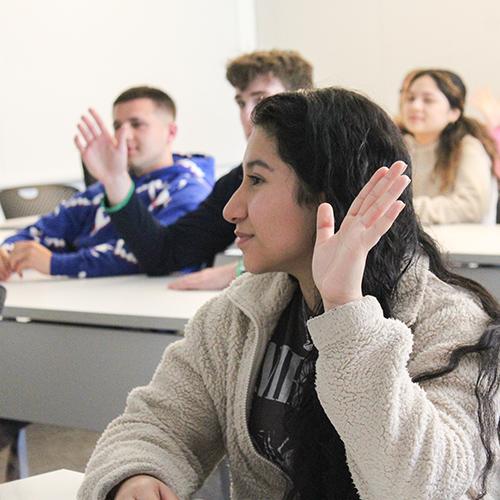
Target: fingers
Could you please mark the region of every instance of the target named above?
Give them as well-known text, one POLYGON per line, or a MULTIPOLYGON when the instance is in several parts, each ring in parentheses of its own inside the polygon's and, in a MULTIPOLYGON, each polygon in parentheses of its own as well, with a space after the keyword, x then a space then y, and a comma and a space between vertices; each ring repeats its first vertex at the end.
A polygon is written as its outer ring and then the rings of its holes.
POLYGON ((181 277, 175 280, 168 284, 168 289, 179 290, 192 290, 197 289, 199 284, 199 280, 197 276, 192 276, 199 273, 191 273, 191 274, 181 277))
POLYGON ((383 187, 367 210, 362 215, 362 221, 365 227, 371 227, 380 217, 384 215, 399 197, 409 184, 410 180, 408 176, 402 175, 404 176, 398 176, 383 187))
POLYGON ((383 166, 376 171, 372 176, 368 182, 362 189, 358 195, 353 202, 349 210, 347 215, 357 216, 364 204, 366 200, 370 198, 370 194, 375 186, 389 171, 388 167, 383 166))
POLYGON ((101 133, 101 132, 97 127, 86 115, 82 115, 81 119, 87 128, 89 132, 92 139, 94 139, 98 138, 101 133))
POLYGON ((316 244, 321 244, 326 241, 333 236, 334 232, 334 217, 333 210, 332 206, 328 203, 323 203, 319 205, 317 212, 316 231, 316 244))
POLYGON ((175 280, 168 285, 169 289, 180 290, 220 290, 226 287, 235 279, 237 263, 234 262, 226 265, 207 268, 200 271, 188 274, 175 280))
POLYGON ((0 250, 0 281, 4 281, 10 278, 12 271, 9 259, 9 256, 7 252, 1 249, 0 250))
POLYGON ((81 122, 77 124, 77 127, 81 135, 85 141, 87 145, 91 143, 94 138, 93 136, 82 122, 81 122))
POLYGON ((10 255, 10 265, 12 272, 20 273, 24 269, 29 268, 30 252, 30 246, 26 245, 27 242, 20 242, 15 244, 14 248, 10 255))
POLYGON ((401 161, 397 161, 392 164, 391 168, 383 167, 378 169, 355 199, 361 198, 361 202, 356 213, 352 213, 349 209, 350 215, 365 215, 368 210, 376 203, 377 203, 381 196, 391 188, 392 184, 400 178, 407 167, 406 163, 401 161))
POLYGON ((129 131, 129 127, 128 123, 124 123, 118 130, 116 134, 116 140, 118 144, 118 147, 121 151, 126 152, 126 143, 129 131))
POLYGON ((51 251, 42 245, 34 241, 23 241, 15 244, 9 258, 10 265, 13 272, 17 272, 21 277, 23 269, 35 269, 40 272, 47 274, 50 274, 51 251))
POLYGON ((85 147, 81 141, 79 136, 75 134, 74 138, 74 142, 81 155, 83 156, 85 152, 85 147))
POLYGON ((103 135, 107 138, 112 141, 113 137, 109 132, 100 116, 93 108, 89 108, 89 112, 94 119, 103 135))
POLYGON ((382 217, 378 218, 377 220, 369 230, 371 234, 371 244, 375 245, 378 241, 390 228, 403 209, 404 209, 405 205, 402 201, 396 200, 391 204, 382 217))
POLYGON ((92 119, 87 115, 82 115, 80 121, 77 126, 80 136, 78 134, 73 138, 76 146, 82 155, 83 155, 87 147, 95 140, 102 136, 113 143, 114 137, 110 134, 100 116, 93 108, 89 108, 89 112, 92 118, 92 119), (81 137, 85 142, 85 146, 82 141, 81 137))
POLYGON ((159 499, 162 500, 179 500, 179 498, 175 494, 169 487, 162 483, 160 483, 159 486, 158 490, 159 494, 159 499))

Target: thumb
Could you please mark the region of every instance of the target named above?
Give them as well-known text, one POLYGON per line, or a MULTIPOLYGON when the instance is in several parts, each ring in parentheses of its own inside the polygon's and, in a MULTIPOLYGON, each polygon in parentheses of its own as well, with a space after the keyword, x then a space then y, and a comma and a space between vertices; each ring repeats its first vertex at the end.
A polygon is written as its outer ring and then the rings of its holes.
POLYGON ((128 122, 126 123, 121 126, 116 134, 117 145, 120 152, 125 152, 126 154, 126 142, 130 131, 128 122))
POLYGON ((319 205, 317 212, 316 229, 316 245, 321 244, 328 240, 333 236, 335 232, 334 227, 334 218, 333 207, 328 203, 323 203, 319 205))

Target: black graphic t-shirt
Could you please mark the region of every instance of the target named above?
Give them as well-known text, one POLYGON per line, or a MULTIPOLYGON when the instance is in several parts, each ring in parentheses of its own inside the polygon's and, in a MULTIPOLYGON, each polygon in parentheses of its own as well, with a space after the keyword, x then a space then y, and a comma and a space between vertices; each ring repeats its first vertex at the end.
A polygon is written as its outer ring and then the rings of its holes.
POLYGON ((347 464, 344 443, 317 400, 317 395, 311 396, 317 354, 306 327, 306 321, 311 315, 302 297, 298 288, 291 301, 280 317, 266 350, 255 388, 249 422, 250 434, 258 452, 283 470, 294 482, 293 498, 304 500, 359 500, 359 495, 355 487, 347 464), (304 453, 304 442, 313 443, 315 456, 307 455, 308 464, 293 464, 297 453, 304 453), (288 425, 294 425, 293 436, 290 432, 288 425))
POLYGON ((280 467, 285 473, 290 474, 292 470, 294 450, 297 444, 292 442, 284 426, 285 414, 299 407, 302 395, 303 383, 314 368, 314 357, 309 355, 313 346, 306 327, 308 313, 299 288, 282 314, 268 345, 257 381, 253 398, 249 424, 250 434, 259 453, 280 467))

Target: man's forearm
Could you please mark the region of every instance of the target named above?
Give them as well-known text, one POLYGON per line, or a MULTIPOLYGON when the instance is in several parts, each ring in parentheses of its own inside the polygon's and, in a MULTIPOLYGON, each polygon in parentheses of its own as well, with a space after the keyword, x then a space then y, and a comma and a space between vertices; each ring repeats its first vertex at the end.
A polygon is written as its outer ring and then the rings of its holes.
POLYGON ((133 181, 127 171, 124 173, 114 177, 106 180, 103 184, 105 189, 108 200, 110 206, 116 205, 123 201, 129 192, 133 181))

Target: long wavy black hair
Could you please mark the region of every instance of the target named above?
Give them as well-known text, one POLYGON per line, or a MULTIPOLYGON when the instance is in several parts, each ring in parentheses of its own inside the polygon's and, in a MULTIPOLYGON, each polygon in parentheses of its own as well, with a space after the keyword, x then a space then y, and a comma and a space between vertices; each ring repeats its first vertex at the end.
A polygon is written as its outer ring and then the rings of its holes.
MULTIPOLYGON (((323 201, 332 203, 337 231, 354 199, 378 167, 402 160, 409 165, 407 173, 411 176, 411 161, 400 132, 389 116, 378 106, 360 94, 340 88, 326 88, 275 95, 264 100, 254 109, 253 118, 255 126, 260 127, 277 142, 278 156, 292 168, 299 180, 297 200, 302 205, 316 205, 323 201)), ((416 383, 442 376, 454 370, 462 358, 475 352, 479 360, 479 373, 475 387, 480 435, 486 454, 486 462, 482 472, 482 489, 477 498, 482 498, 486 493, 486 480, 494 462, 494 441, 500 440, 500 426, 493 399, 499 388, 500 312, 498 303, 482 286, 471 280, 453 273, 446 265, 434 242, 421 227, 413 210, 411 187, 399 197, 407 205, 389 230, 369 253, 362 284, 363 294, 377 297, 387 318, 392 315, 391 304, 400 279, 414 257, 422 252, 428 255, 432 272, 444 282, 470 291, 476 296, 491 319, 485 331, 474 344, 457 347, 450 355, 447 364, 412 378, 416 383)), ((295 461, 299 466, 293 478, 294 492, 301 498, 356 498, 357 494, 347 471, 343 479, 335 478, 335 484, 343 483, 345 490, 342 496, 332 494, 328 484, 333 482, 329 472, 339 465, 331 452, 331 445, 343 445, 319 403, 312 378, 308 383, 302 407, 294 421, 288 423, 289 432, 294 433, 300 442, 295 461), (307 426, 301 425, 306 418, 307 426)))

